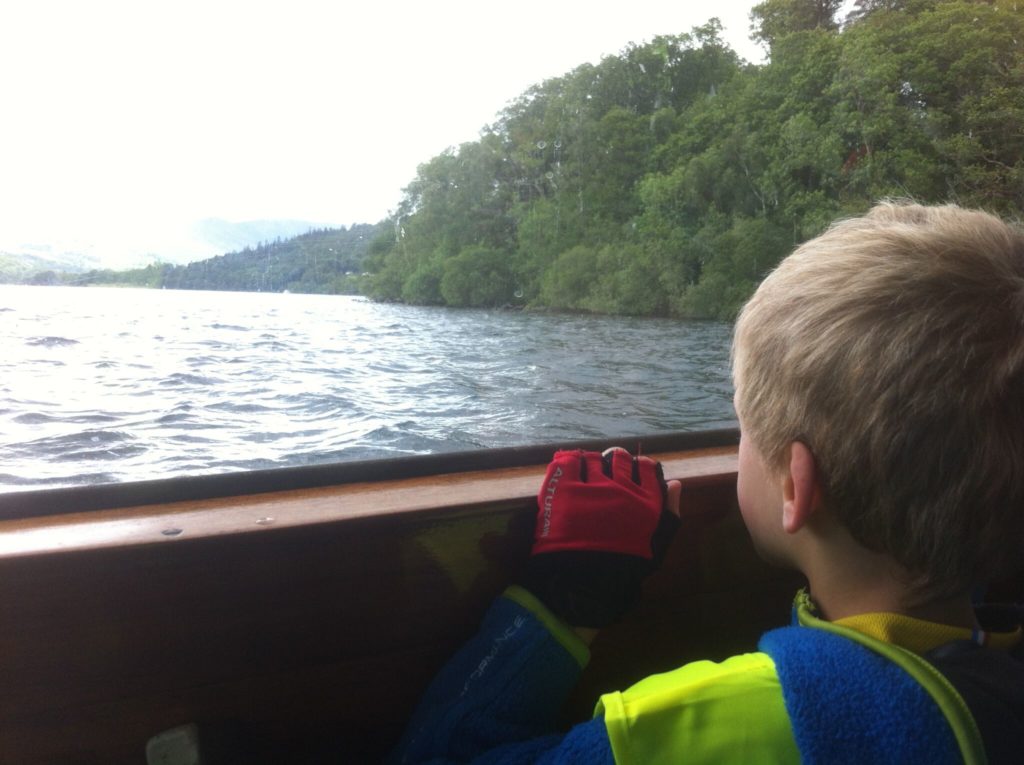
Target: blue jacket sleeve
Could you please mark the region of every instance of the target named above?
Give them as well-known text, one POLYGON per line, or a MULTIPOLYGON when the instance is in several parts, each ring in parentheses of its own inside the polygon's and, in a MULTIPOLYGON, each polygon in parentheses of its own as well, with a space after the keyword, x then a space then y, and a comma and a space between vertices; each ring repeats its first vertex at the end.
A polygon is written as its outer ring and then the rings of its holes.
POLYGON ((390 762, 395 765, 464 763, 506 765, 517 763, 613 763, 609 740, 601 717, 577 726, 566 734, 556 733, 556 718, 590 656, 586 648, 525 591, 513 588, 494 603, 486 615, 479 632, 443 668, 427 690, 390 762))

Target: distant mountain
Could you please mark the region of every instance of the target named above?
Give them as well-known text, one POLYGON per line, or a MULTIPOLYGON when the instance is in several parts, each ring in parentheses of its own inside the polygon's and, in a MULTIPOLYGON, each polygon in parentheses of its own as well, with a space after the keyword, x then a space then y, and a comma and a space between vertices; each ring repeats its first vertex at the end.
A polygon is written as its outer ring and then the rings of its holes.
POLYGON ((363 267, 363 261, 373 243, 386 228, 385 224, 355 224, 351 228, 317 229, 287 239, 277 238, 209 259, 178 266, 163 266, 159 286, 168 288, 243 291, 286 291, 306 293, 354 293, 363 267))
POLYGON ((33 274, 44 271, 79 273, 94 269, 131 269, 158 263, 184 264, 255 246, 260 243, 290 238, 325 226, 319 223, 289 219, 234 222, 215 218, 207 218, 191 224, 150 229, 141 234, 116 231, 102 239, 63 235, 44 242, 0 242, 0 282, 20 281, 33 274))
POLYGON ((99 262, 90 256, 78 254, 52 253, 45 248, 37 248, 37 252, 26 252, 12 253, 0 250, 0 283, 9 283, 26 281, 35 274, 48 271, 70 273, 80 273, 99 267, 99 262))
MULTIPOLYGON (((195 239, 215 251, 205 256, 234 252, 265 242, 295 237, 315 229, 324 228, 323 224, 318 224, 307 221, 295 220, 259 220, 236 222, 215 218, 208 218, 196 222, 191 229, 195 239)), ((184 262, 179 259, 172 262, 184 262)))
POLYGON ((181 265, 166 263, 153 263, 145 267, 125 270, 95 269, 76 275, 47 272, 36 274, 27 280, 37 284, 120 285, 154 288, 344 294, 355 294, 360 291, 365 260, 378 242, 385 240, 390 229, 387 223, 354 225, 349 228, 320 228, 286 239, 280 237, 222 255, 181 265))

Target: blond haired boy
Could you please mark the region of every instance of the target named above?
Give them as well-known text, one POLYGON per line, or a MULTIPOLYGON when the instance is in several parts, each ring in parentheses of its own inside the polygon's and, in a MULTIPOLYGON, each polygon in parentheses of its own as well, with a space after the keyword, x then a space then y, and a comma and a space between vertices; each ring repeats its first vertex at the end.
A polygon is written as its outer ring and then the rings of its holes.
POLYGON ((552 722, 588 655, 582 636, 618 617, 636 596, 640 579, 656 562, 678 511, 679 484, 664 482, 651 461, 619 453, 557 453, 540 492, 536 539, 525 577, 491 608, 480 634, 455 657, 433 683, 394 758, 400 762, 823 762, 1024 762, 1024 664, 1021 659, 1020 608, 973 608, 971 591, 1022 566, 1024 548, 1024 233, 990 215, 953 206, 883 203, 862 217, 839 222, 789 256, 764 280, 736 323, 734 353, 735 404, 741 427, 738 494, 744 521, 764 558, 801 571, 810 583, 794 605, 793 625, 766 633, 755 652, 716 662, 696 662, 601 698, 594 719, 560 735, 552 722))

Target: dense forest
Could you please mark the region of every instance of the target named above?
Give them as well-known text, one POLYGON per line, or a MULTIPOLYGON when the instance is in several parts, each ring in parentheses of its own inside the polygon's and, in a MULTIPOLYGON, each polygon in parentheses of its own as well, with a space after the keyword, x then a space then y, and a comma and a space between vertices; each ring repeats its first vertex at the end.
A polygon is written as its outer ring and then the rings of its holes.
POLYGON ((382 225, 357 224, 349 228, 314 230, 293 238, 262 243, 239 251, 183 265, 161 263, 127 271, 95 270, 83 274, 63 275, 51 271, 36 275, 33 281, 39 284, 111 284, 157 288, 239 291, 263 291, 307 293, 357 294, 361 292, 363 261, 371 245, 379 238, 382 225))
POLYGON ((766 0, 751 11, 752 30, 770 53, 765 65, 745 64, 722 40, 716 19, 683 35, 659 37, 531 88, 511 103, 476 141, 453 148, 421 164, 398 209, 368 254, 369 294, 379 300, 462 306, 527 306, 612 313, 730 318, 768 270, 797 243, 815 235, 837 216, 861 212, 882 196, 912 197, 925 202, 953 201, 1019 217, 1024 206, 1024 8, 1007 1, 863 0, 842 20, 839 0, 766 0))

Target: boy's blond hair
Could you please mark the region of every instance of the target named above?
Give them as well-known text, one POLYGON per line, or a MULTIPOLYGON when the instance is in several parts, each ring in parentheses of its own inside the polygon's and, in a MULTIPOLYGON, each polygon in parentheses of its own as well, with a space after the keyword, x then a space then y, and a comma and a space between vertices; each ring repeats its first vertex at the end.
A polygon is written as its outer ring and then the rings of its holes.
POLYGON ((838 221, 825 234, 800 246, 769 275, 743 310, 735 328, 734 363, 738 409, 746 432, 772 469, 782 469, 790 442, 801 441, 811 449, 823 477, 825 503, 863 546, 890 555, 913 576, 921 598, 953 596, 1019 565, 1024 547, 1024 232, 988 214, 951 205, 936 207, 886 201, 861 218, 838 221))

